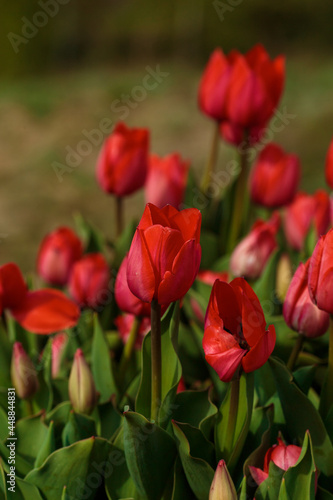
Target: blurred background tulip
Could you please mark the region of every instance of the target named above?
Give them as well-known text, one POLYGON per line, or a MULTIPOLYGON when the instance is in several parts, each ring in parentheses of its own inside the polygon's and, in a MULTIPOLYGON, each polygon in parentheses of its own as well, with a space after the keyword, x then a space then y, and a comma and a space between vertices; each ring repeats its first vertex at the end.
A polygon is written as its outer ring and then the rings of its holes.
POLYGON ((161 159, 158 155, 151 155, 149 165, 148 175, 145 186, 145 197, 146 203, 151 203, 161 208, 168 204, 173 206, 178 209, 180 208, 184 198, 187 181, 189 166, 189 161, 184 161, 178 153, 172 153, 161 159))
POLYGON ((301 173, 300 163, 298 157, 293 154, 286 154, 280 146, 274 143, 269 143, 261 152, 251 172, 250 179, 250 195, 253 202, 268 208, 277 208, 291 203, 296 193, 300 179, 301 173))
POLYGON ((36 370, 31 360, 20 342, 15 342, 13 348, 11 366, 11 377, 13 385, 15 388, 18 396, 23 399, 27 399, 33 396, 38 391, 39 385, 36 370))
POLYGON ((77 349, 74 358, 71 370, 69 377, 68 386, 69 395, 71 403, 75 412, 87 414, 91 413, 97 403, 98 396, 92 374, 81 349, 77 349))
POLYGON ((72 267, 75 262, 81 258, 83 252, 82 243, 74 231, 67 227, 60 227, 47 235, 42 242, 38 253, 37 262, 37 269, 38 273, 47 284, 58 286, 63 286, 67 284, 72 267))
POLYGON ((86 255, 76 263, 73 267, 68 285, 70 294, 80 307, 89 307, 93 309, 106 304, 110 285, 110 270, 105 258, 101 253, 92 253, 86 255))

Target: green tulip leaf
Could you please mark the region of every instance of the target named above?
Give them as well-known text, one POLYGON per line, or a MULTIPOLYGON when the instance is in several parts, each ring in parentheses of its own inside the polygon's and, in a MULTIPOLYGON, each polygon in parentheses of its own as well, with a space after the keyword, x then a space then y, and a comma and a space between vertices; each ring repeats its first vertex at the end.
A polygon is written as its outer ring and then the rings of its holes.
POLYGON ((80 441, 70 446, 57 450, 48 457, 41 467, 33 470, 26 476, 25 480, 39 488, 45 500, 59 500, 62 495, 64 486, 67 486, 67 493, 69 497, 78 498, 84 498, 88 500, 95 498, 96 491, 102 484, 105 477, 114 473, 114 467, 112 464, 112 458, 115 451, 110 443, 101 438, 93 438, 80 441))
POLYGON ((293 500, 314 500, 315 496, 315 478, 316 466, 314 461, 310 436, 308 431, 306 432, 300 456, 295 466, 291 467, 285 472, 284 477, 288 496, 293 500))
POLYGON ((72 410, 69 415, 68 421, 65 426, 62 432, 62 442, 64 447, 72 444, 76 442, 96 435, 96 430, 95 421, 91 418, 85 415, 80 414, 76 413, 72 410))
POLYGON ((139 493, 149 500, 157 500, 161 498, 167 484, 171 480, 169 476, 173 468, 177 453, 175 441, 165 430, 153 423, 149 422, 146 418, 139 414, 134 412, 124 412, 124 450, 129 471, 132 478, 139 493))
POLYGON ((48 428, 47 434, 37 454, 36 459, 34 464, 34 468, 39 468, 52 452, 55 451, 56 447, 54 429, 54 424, 52 420, 48 428))
POLYGON ((263 481, 255 492, 255 496, 256 500, 277 500, 279 495, 279 490, 280 492, 282 477, 283 479, 284 470, 280 469, 272 460, 269 465, 269 475, 267 479, 263 481))
POLYGON ((108 344, 106 340, 102 329, 99 323, 97 315, 94 316, 94 333, 92 345, 92 360, 91 364, 93 377, 95 382, 96 389, 100 394, 100 402, 102 403, 110 400, 111 396, 114 394, 118 395, 118 390, 115 381, 108 344))
POLYGON ((214 477, 214 470, 204 459, 193 457, 191 453, 190 445, 185 435, 177 424, 173 422, 173 430, 178 443, 178 448, 179 454, 187 480, 193 492, 198 500, 208 500, 210 488, 214 477))

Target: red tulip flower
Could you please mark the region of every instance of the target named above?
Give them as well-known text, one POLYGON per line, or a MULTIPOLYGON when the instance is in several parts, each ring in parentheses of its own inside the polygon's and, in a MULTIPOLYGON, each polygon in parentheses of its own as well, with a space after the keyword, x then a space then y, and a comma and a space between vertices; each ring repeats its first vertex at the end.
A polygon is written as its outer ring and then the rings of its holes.
POLYGON ((278 438, 278 444, 272 446, 267 452, 265 456, 264 462, 264 466, 263 470, 249 465, 250 472, 257 485, 260 485, 264 480, 268 478, 269 469, 269 465, 271 461, 282 470, 286 471, 297 463, 301 453, 301 447, 294 445, 285 445, 282 440, 283 439, 278 438))
POLYGON ((222 281, 216 280, 212 290, 206 314, 203 346, 206 360, 214 369, 222 381, 227 382, 231 381, 240 368, 249 373, 261 367, 267 360, 274 349, 276 337, 274 325, 269 326, 267 332, 264 315, 258 298, 248 283, 242 278, 236 278, 229 284, 222 281))
POLYGON ((43 240, 40 247, 37 260, 37 268, 38 274, 42 277, 44 281, 52 285, 63 286, 67 283, 73 264, 81 258, 83 250, 81 241, 71 229, 66 227, 61 227, 48 234, 43 240))
POLYGON ((277 106, 281 96, 284 84, 285 72, 283 55, 271 61, 263 46, 259 44, 254 47, 244 56, 234 49, 227 57, 219 48, 214 51, 206 67, 200 83, 199 94, 199 106, 204 113, 221 123, 221 133, 226 140, 238 145, 244 138, 244 132, 248 131, 252 143, 259 140, 261 132, 273 114, 277 106))
POLYGON ((131 194, 142 187, 145 183, 148 165, 149 132, 147 129, 129 128, 123 123, 118 123, 113 132, 106 140, 100 153, 97 164, 97 179, 102 189, 108 193, 116 194, 119 197, 131 194))
POLYGON ((250 232, 236 247, 231 255, 230 268, 233 274, 238 277, 244 277, 252 280, 256 279, 260 276, 264 269, 268 260, 272 253, 277 247, 276 234, 279 228, 280 220, 278 213, 274 213, 269 221, 258 220, 253 226, 250 232))
MULTIPOLYGON (((198 271, 197 280, 202 282, 208 285, 213 286, 213 285, 217 279, 227 282, 229 281, 229 277, 228 272, 224 271, 219 272, 207 270, 198 271)), ((195 315, 200 322, 204 324, 204 313, 202 312, 202 308, 194 297, 190 298, 191 307, 195 315)))
POLYGON ((129 288, 127 281, 127 268, 128 256, 126 256, 122 262, 117 275, 115 283, 115 297, 118 307, 123 311, 136 316, 150 317, 151 309, 150 304, 144 302, 134 295, 129 288))
POLYGON ((84 256, 84 257, 74 264, 69 282, 69 291, 74 300, 82 307, 89 307, 95 309, 105 303, 106 297, 109 293, 110 272, 108 264, 101 253, 91 253, 84 256))
POLYGON ((1 302, 2 306, 1 311, 6 308, 19 324, 25 329, 31 332, 39 334, 48 334, 74 326, 78 321, 80 314, 78 307, 61 292, 53 289, 43 289, 35 291, 29 291, 23 279, 21 272, 15 264, 9 263, 0 267, 1 302))
POLYGON ((193 283, 199 268, 201 257, 200 237, 201 219, 201 214, 197 209, 193 208, 180 211, 169 205, 161 209, 151 204, 147 204, 141 220, 134 236, 128 256, 127 271, 127 279, 129 287, 133 294, 145 302, 151 302, 155 300, 160 304, 168 304, 183 297, 193 283))
POLYGON ((145 195, 146 203, 151 203, 160 208, 168 204, 178 208, 183 201, 184 197, 188 173, 189 167, 189 162, 183 160, 177 152, 161 158, 156 155, 151 155, 150 160, 150 164, 147 178, 145 186, 145 195))
POLYGON ((333 288, 333 228, 328 233, 320 238, 315 248, 312 256, 310 260, 308 283, 310 296, 313 302, 322 310, 333 315, 333 296, 332 292, 333 288))
POLYGON ((300 251, 303 247, 306 236, 310 229, 313 223, 318 237, 327 231, 330 221, 330 202, 328 194, 323 190, 318 190, 312 195, 301 192, 297 194, 292 204, 287 207, 284 222, 284 227, 287 240, 290 245, 297 250, 300 251))
POLYGON ((284 302, 283 311, 284 318, 288 326, 307 337, 318 337, 322 335, 327 331, 329 324, 329 314, 319 309, 312 301, 309 294, 308 285, 308 274, 310 258, 305 264, 301 263, 292 279, 284 302))
POLYGON ((261 152, 252 170, 250 178, 250 193, 252 201, 260 205, 270 208, 281 207, 287 204, 291 203, 296 193, 300 178, 300 163, 298 157, 293 154, 286 154, 280 146, 274 143, 269 143, 261 152))
POLYGON ((333 188, 333 139, 332 139, 327 153, 325 167, 325 171, 326 181, 332 190, 333 188))

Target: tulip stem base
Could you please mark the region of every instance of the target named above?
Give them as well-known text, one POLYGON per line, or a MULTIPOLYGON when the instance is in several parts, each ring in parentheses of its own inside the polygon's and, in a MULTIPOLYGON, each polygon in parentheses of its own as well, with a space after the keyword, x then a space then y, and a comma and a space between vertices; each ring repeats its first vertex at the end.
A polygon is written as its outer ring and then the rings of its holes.
POLYGON ((333 317, 331 314, 330 318, 329 337, 328 369, 327 376, 323 388, 321 392, 320 409, 320 413, 324 420, 326 416, 327 416, 333 404, 333 317))
POLYGON ((141 323, 141 318, 136 316, 134 319, 132 327, 130 331, 129 336, 124 347, 120 361, 119 368, 119 372, 120 380, 123 381, 126 373, 126 371, 131 359, 135 344, 139 331, 141 323))
POLYGON ((300 334, 297 337, 291 353, 289 359, 287 363, 287 367, 291 372, 293 371, 299 355, 302 349, 304 341, 304 336, 300 334))
POLYGON ((159 406, 161 402, 161 378, 162 374, 161 351, 161 307, 156 300, 153 300, 151 304, 151 420, 156 421, 157 419, 159 406))
POLYGON ((123 228, 123 198, 118 196, 116 198, 116 236, 118 237, 122 234, 123 228))
POLYGON ((210 184, 211 180, 212 173, 214 172, 218 154, 218 147, 220 139, 219 126, 216 122, 210 152, 208 160, 206 164, 204 175, 202 181, 201 188, 203 193, 206 193, 210 184))
POLYGON ((231 254, 235 247, 241 232, 243 218, 246 216, 249 209, 248 205, 247 185, 248 169, 249 165, 248 156, 248 152, 249 146, 247 138, 245 138, 245 144, 240 154, 240 164, 241 170, 236 182, 236 188, 233 203, 233 208, 231 226, 229 236, 227 251, 231 254))

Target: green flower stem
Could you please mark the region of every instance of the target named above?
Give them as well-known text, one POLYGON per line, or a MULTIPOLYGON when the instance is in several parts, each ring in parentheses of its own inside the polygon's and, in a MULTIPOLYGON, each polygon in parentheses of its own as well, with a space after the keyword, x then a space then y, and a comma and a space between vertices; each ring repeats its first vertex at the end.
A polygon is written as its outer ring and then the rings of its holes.
POLYGON ((229 415, 228 420, 228 427, 226 435, 226 442, 224 448, 230 452, 233 448, 233 444, 236 426, 239 401, 240 383, 240 379, 238 378, 231 381, 230 407, 229 415))
POLYGON ((248 209, 247 190, 247 183, 249 164, 248 158, 249 146, 247 138, 245 140, 245 144, 240 153, 240 163, 241 171, 236 181, 235 197, 234 198, 232 219, 227 251, 231 253, 235 247, 241 232, 243 217, 247 216, 248 209))
POLYGON ((215 169, 216 161, 217 163, 218 150, 219 140, 220 142, 219 124, 216 122, 213 137, 211 145, 211 148, 208 160, 206 164, 204 175, 202 181, 201 188, 204 194, 208 189, 211 180, 211 176, 215 169))
POLYGON ((141 317, 135 316, 132 327, 128 338, 123 350, 119 366, 119 371, 120 379, 123 380, 133 352, 135 344, 139 331, 141 323, 141 317))
POLYGON ((299 355, 302 350, 303 345, 304 341, 304 336, 300 334, 297 337, 291 353, 289 359, 287 363, 287 367, 291 372, 293 371, 299 355))
POLYGON ((331 314, 330 318, 329 337, 328 367, 327 377, 323 389, 321 393, 320 410, 321 415, 324 419, 328 414, 333 403, 333 317, 331 314))
POLYGON ((161 324, 161 307, 156 300, 153 300, 151 304, 151 419, 155 421, 157 420, 158 410, 161 400, 161 324))
POLYGON ((116 196, 116 236, 118 237, 122 234, 123 230, 123 198, 118 196, 116 196))

